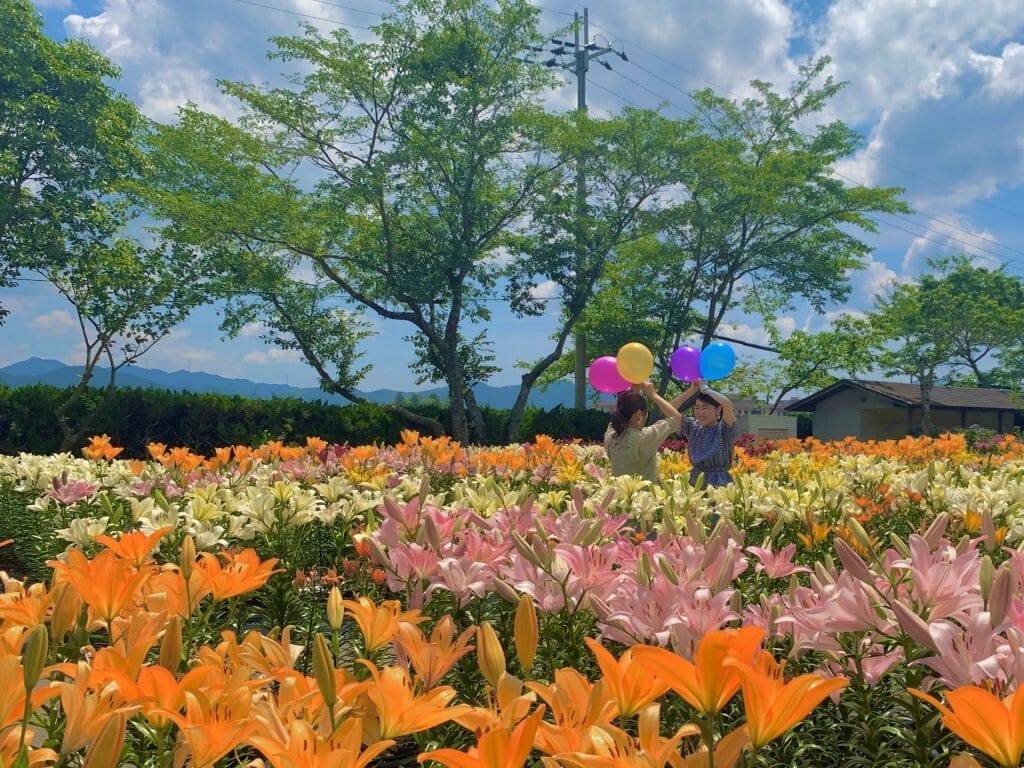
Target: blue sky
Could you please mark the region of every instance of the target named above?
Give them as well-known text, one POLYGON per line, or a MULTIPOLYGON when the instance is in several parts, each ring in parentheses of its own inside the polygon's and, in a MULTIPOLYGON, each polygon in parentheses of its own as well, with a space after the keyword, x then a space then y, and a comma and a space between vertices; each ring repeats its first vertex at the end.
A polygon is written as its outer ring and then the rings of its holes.
MULTIPOLYGON (((593 36, 623 45, 631 62, 613 61, 614 72, 595 67, 588 81, 589 108, 598 114, 629 104, 664 108, 666 114, 680 116, 688 112, 690 90, 707 87, 738 97, 748 94, 750 79, 769 80, 782 89, 808 55, 831 54, 833 76, 849 84, 830 106, 826 117, 846 120, 865 136, 864 148, 836 170, 857 183, 904 187, 917 215, 880 220, 878 233, 864 236, 874 250, 866 269, 851 276, 854 287, 849 302, 820 317, 799 309, 778 319, 781 330, 824 328, 836 312, 869 309, 874 296, 894 280, 913 279, 932 255, 963 251, 987 265, 1005 264, 1008 272, 1024 276, 1024 8, 1018 0, 842 0, 829 3, 806 0, 632 0, 595 0, 589 4, 593 36)), ((345 23, 360 37, 388 6, 379 0, 35 0, 49 35, 85 37, 123 69, 120 87, 154 120, 173 121, 178 107, 189 100, 225 116, 237 115, 237 106, 217 91, 216 79, 272 80, 280 65, 266 60, 268 36, 294 33, 303 18, 327 29, 345 23)), ((198 311, 141 360, 148 367, 200 370, 263 381, 315 387, 316 377, 297 357, 262 345, 257 327, 234 339, 222 340, 215 306, 198 311)), ((82 345, 72 316, 60 298, 43 284, 28 282, 0 294, 11 315, 0 331, 0 367, 33 355, 78 362, 82 345)), ((552 317, 518 320, 496 305, 488 330, 502 370, 490 382, 498 385, 518 382, 517 362, 551 348, 552 317)), ((375 319, 377 336, 367 341, 365 362, 374 366, 360 388, 415 389, 405 326, 375 319)), ((543 23, 553 30, 571 21, 573 5, 543 0, 543 23)), ((748 318, 734 317, 734 336, 763 343, 766 333, 748 318)), ((569 83, 549 97, 552 111, 575 106, 575 85, 569 83)))

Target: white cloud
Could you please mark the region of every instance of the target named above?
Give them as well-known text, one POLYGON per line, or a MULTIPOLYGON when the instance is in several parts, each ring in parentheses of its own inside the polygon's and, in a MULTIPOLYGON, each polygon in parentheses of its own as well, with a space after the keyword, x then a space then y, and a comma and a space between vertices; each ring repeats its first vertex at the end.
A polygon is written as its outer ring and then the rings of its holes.
POLYGON ((77 324, 69 311, 56 309, 44 314, 35 316, 28 322, 28 326, 33 329, 47 334, 56 335, 64 335, 77 328, 77 324))
POLYGON ((902 269, 906 273, 925 268, 925 261, 929 257, 963 253, 971 257, 975 264, 991 269, 997 268, 1003 261, 998 257, 1000 244, 993 233, 974 227, 966 218, 951 212, 930 221, 927 231, 921 236, 914 239, 904 255, 902 269))
POLYGON ((720 327, 720 332, 723 336, 727 336, 742 341, 763 345, 768 343, 769 339, 767 331, 762 327, 757 327, 742 323, 723 323, 720 327))
POLYGON ((893 270, 881 262, 870 257, 864 270, 860 272, 854 273, 853 279, 855 283, 859 283, 862 289, 863 295, 870 300, 884 292, 889 286, 900 280, 900 276, 893 270))
POLYGON ((558 294, 558 285, 554 280, 549 280, 531 287, 529 291, 531 298, 536 299, 550 299, 555 298, 558 294))
POLYGON ((968 56, 969 63, 987 79, 985 88, 994 98, 1011 98, 1024 96, 1024 46, 1016 42, 1010 42, 1003 49, 1001 57, 972 52, 968 56))
POLYGON ((258 321, 245 324, 240 330, 238 336, 248 338, 258 337, 267 330, 267 326, 263 323, 258 321))
POLYGON ((775 324, 776 328, 784 337, 788 337, 796 328, 796 322, 793 317, 785 316, 776 319, 775 324))
POLYGON ((251 351, 242 358, 242 362, 260 365, 264 365, 301 362, 302 358, 301 354, 296 350, 285 350, 274 348, 264 350, 251 351))

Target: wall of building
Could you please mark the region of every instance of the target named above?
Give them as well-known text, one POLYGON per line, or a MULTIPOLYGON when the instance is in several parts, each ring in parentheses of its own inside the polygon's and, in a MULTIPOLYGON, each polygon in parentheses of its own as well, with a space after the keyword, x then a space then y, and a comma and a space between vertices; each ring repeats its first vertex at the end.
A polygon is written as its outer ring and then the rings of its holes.
POLYGON ((749 433, 769 439, 780 439, 797 436, 797 417, 793 416, 745 414, 741 414, 736 417, 742 433, 749 433))
POLYGON ((864 404, 861 399, 866 396, 872 398, 878 396, 848 387, 819 402, 814 412, 813 423, 813 436, 820 440, 834 440, 853 435, 859 437, 861 429, 861 410, 864 404))

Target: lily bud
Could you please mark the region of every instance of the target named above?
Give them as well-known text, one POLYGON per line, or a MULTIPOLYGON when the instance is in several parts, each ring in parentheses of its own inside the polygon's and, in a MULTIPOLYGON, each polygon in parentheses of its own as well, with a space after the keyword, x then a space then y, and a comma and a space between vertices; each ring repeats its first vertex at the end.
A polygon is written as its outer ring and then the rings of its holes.
POLYGON ((160 646, 159 665, 173 673, 177 672, 181 660, 182 650, 182 630, 181 621, 179 615, 174 615, 168 622, 160 646))
POLYGON ((945 533, 949 520, 949 515, 945 512, 941 512, 933 521, 923 536, 933 551, 938 545, 945 533))
POLYGON ((931 636, 928 625, 924 620, 901 602, 897 601, 891 605, 900 626, 908 636, 921 646, 933 652, 938 652, 938 648, 931 636))
POLYGON ((871 552, 874 548, 874 544, 861 524, 854 516, 847 519, 847 525, 855 541, 863 547, 866 551, 871 552))
POLYGON ((655 560, 658 566, 668 581, 674 586, 678 586, 679 582, 679 576, 673 569, 667 558, 663 556, 656 556, 655 560))
MULTIPOLYGON (((904 558, 911 558, 909 547, 904 539, 895 532, 890 532, 890 543, 895 550, 904 558)), ((931 545, 933 550, 936 545, 931 545)))
POLYGON ((514 603, 518 601, 519 595, 513 588, 499 578, 495 578, 491 585, 494 591, 504 600, 510 603, 514 603))
POLYGON ((985 537, 986 546, 989 550, 993 550, 997 547, 999 542, 997 536, 995 522, 991 510, 986 510, 982 516, 982 531, 985 537))
POLYGON ((636 569, 636 578, 639 583, 645 586, 650 585, 652 574, 652 566, 650 557, 645 550, 641 555, 637 562, 636 569))
POLYGON ((520 597, 515 616, 514 631, 514 639, 517 655, 523 670, 528 673, 533 664, 537 648, 539 631, 537 618, 534 603, 532 597, 526 593, 520 597))
POLYGON ((334 586, 330 591, 327 603, 327 613, 328 623, 334 631, 340 630, 344 617, 344 608, 342 596, 338 587, 334 586))
POLYGON ((989 604, 989 598, 992 590, 994 571, 993 561, 989 555, 985 555, 981 560, 980 565, 979 583, 984 606, 987 611, 989 604))
POLYGON ((994 577, 989 604, 990 623, 993 628, 1003 623, 1011 606, 1016 585, 1009 565, 1005 564, 999 568, 994 577))
POLYGON ((48 648, 48 638, 46 625, 37 625, 29 634, 24 646, 23 657, 23 669, 24 683, 26 691, 31 693, 39 679, 46 660, 48 648))
POLYGON ((75 624, 81 611, 82 601, 76 590, 71 587, 67 582, 60 582, 53 586, 54 597, 50 628, 54 642, 59 644, 75 624))
POLYGON ((844 569, 854 578, 866 584, 873 585, 874 580, 868 567, 852 548, 843 539, 836 537, 833 542, 833 546, 840 561, 843 565, 844 569))
POLYGON ((195 543, 191 535, 187 535, 182 543, 179 555, 179 568, 186 582, 189 580, 193 572, 196 559, 196 552, 195 543))
POLYGON ((490 622, 482 622, 477 637, 478 641, 477 654, 479 667, 484 677, 491 685, 496 687, 501 674, 506 671, 506 661, 504 652, 500 642, 490 622))
POLYGON ((125 712, 119 712, 109 717, 107 721, 88 749, 81 768, 105 768, 118 764, 125 739, 127 718, 125 712))
POLYGON ((313 671, 319 689, 325 701, 329 707, 333 706, 337 699, 336 680, 333 658, 325 637, 322 633, 317 633, 314 639, 313 648, 313 671))

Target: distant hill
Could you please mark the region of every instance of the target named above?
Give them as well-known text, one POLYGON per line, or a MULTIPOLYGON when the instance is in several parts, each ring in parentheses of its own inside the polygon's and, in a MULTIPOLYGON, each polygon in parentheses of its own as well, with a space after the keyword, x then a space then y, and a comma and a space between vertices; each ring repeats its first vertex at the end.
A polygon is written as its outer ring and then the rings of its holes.
MULTIPOLYGON (((238 378, 228 378, 204 372, 179 370, 174 372, 131 366, 118 370, 116 381, 118 386, 233 395, 263 399, 274 397, 316 400, 343 405, 350 402, 339 396, 326 393, 317 388, 264 383, 238 378)), ((45 384, 63 388, 77 384, 83 371, 82 366, 69 366, 59 361, 33 357, 0 369, 0 383, 12 387, 45 384)), ((528 402, 538 407, 549 409, 558 405, 571 406, 573 401, 573 386, 571 382, 558 382, 544 392, 534 389, 528 402)), ((483 384, 473 389, 480 404, 502 409, 511 408, 518 392, 518 386, 494 386, 483 384)), ((357 390, 365 399, 379 403, 391 403, 400 394, 429 398, 435 395, 446 400, 447 390, 444 386, 413 393, 405 393, 390 389, 381 389, 365 392, 357 390)), ((109 374, 108 369, 98 369, 93 379, 95 386, 104 386, 109 374)))

